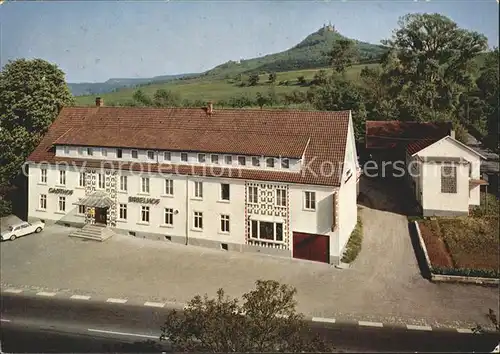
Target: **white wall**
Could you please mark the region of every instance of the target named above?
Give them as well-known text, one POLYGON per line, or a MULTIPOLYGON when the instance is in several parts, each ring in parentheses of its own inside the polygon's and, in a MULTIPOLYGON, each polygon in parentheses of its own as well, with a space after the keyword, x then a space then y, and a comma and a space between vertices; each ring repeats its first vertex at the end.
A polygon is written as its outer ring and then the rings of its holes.
MULTIPOLYGON (((417 156, 426 157, 461 157, 468 161, 471 165, 471 179, 477 179, 481 178, 480 171, 480 165, 481 161, 479 156, 465 148, 453 140, 448 138, 439 141, 420 151, 417 156)), ((469 189, 469 168, 467 165, 466 168, 461 168, 456 171, 460 176, 457 182, 460 187, 459 193, 463 194, 463 197, 451 197, 451 199, 464 204, 462 205, 454 205, 451 210, 468 210, 469 205, 480 205, 480 185, 469 189)), ((448 199, 448 201, 443 200, 441 206, 448 205, 450 200, 448 193, 435 195, 431 195, 428 190, 425 198, 431 198, 423 202, 431 205, 436 205, 438 198, 448 199)), ((438 180, 433 177, 422 177, 422 188, 435 190, 435 188, 429 187, 428 184, 438 184, 440 193, 440 175, 438 172, 438 180)), ((426 171, 434 176, 436 175, 436 169, 429 167, 426 171)), ((423 209, 442 210, 427 207, 423 209)))
POLYGON ((436 163, 422 163, 423 192, 423 198, 422 207, 424 210, 431 210, 455 212, 467 213, 469 208, 469 200, 468 165, 462 164, 455 164, 457 171, 457 193, 441 193, 441 170, 442 164, 436 163))
POLYGON ((338 252, 342 252, 349 238, 357 223, 357 196, 356 179, 357 153, 355 143, 353 124, 352 125, 352 117, 349 121, 348 136, 344 160, 344 168, 342 176, 341 186, 339 191, 338 212, 338 252), (349 172, 352 176, 347 180, 349 172))

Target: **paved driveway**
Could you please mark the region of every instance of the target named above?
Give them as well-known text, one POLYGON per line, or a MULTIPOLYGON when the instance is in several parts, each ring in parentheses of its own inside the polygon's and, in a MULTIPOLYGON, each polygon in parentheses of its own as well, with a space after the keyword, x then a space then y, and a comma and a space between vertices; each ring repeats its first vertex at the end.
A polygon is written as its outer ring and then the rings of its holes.
POLYGON ((413 252, 404 216, 384 211, 364 207, 361 211, 365 231, 363 249, 351 269, 340 270, 324 264, 258 255, 242 254, 133 238, 128 236, 114 237, 103 243, 81 240, 68 237, 69 229, 57 226, 49 227, 42 233, 0 244, 2 285, 20 287, 24 286, 94 296, 118 297, 144 301, 164 301, 185 302, 197 294, 207 293, 212 295, 222 286, 230 295, 237 296, 251 289, 257 279, 274 279, 295 286, 298 291, 297 297, 299 310, 307 315, 334 318, 338 320, 360 320, 440 326, 470 327, 476 323, 488 324, 484 314, 491 308, 497 308, 498 296, 496 289, 474 286, 447 284, 432 284, 421 277, 413 252))

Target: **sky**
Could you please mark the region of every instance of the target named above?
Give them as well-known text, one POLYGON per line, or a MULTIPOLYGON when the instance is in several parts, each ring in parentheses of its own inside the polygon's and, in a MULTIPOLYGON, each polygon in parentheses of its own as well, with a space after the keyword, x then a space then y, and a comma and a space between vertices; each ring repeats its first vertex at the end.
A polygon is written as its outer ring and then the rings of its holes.
POLYGON ((285 50, 293 46, 330 21, 340 33, 350 38, 373 43, 389 38, 398 25, 398 18, 408 13, 424 12, 443 14, 456 22, 460 27, 480 32, 487 36, 490 46, 498 46, 499 27, 498 22, 499 0, 393 0, 379 1, 375 0, 285 1, 238 1, 232 0, 208 1, 144 1, 11 1, 7 0, 0 5, 0 66, 15 58, 41 58, 56 64, 64 71, 68 82, 103 82, 110 78, 151 77, 161 75, 202 72, 230 60, 248 59, 285 50))

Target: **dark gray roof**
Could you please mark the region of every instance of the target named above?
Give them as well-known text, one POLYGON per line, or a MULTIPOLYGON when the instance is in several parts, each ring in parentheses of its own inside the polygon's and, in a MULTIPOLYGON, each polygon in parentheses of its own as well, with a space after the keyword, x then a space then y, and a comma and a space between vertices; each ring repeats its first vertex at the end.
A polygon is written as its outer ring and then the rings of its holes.
POLYGON ((96 191, 90 195, 79 199, 78 201, 73 204, 77 205, 81 205, 89 207, 94 207, 103 208, 112 206, 114 203, 112 199, 110 198, 108 194, 102 191, 96 191))

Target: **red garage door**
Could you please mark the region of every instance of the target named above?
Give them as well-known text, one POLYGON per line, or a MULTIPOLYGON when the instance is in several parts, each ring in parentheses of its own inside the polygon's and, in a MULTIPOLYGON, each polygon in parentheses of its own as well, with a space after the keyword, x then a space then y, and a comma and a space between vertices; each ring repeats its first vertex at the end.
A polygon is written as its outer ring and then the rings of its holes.
POLYGON ((310 234, 305 233, 293 232, 293 257, 295 258, 328 263, 329 263, 329 237, 324 235, 310 234))

